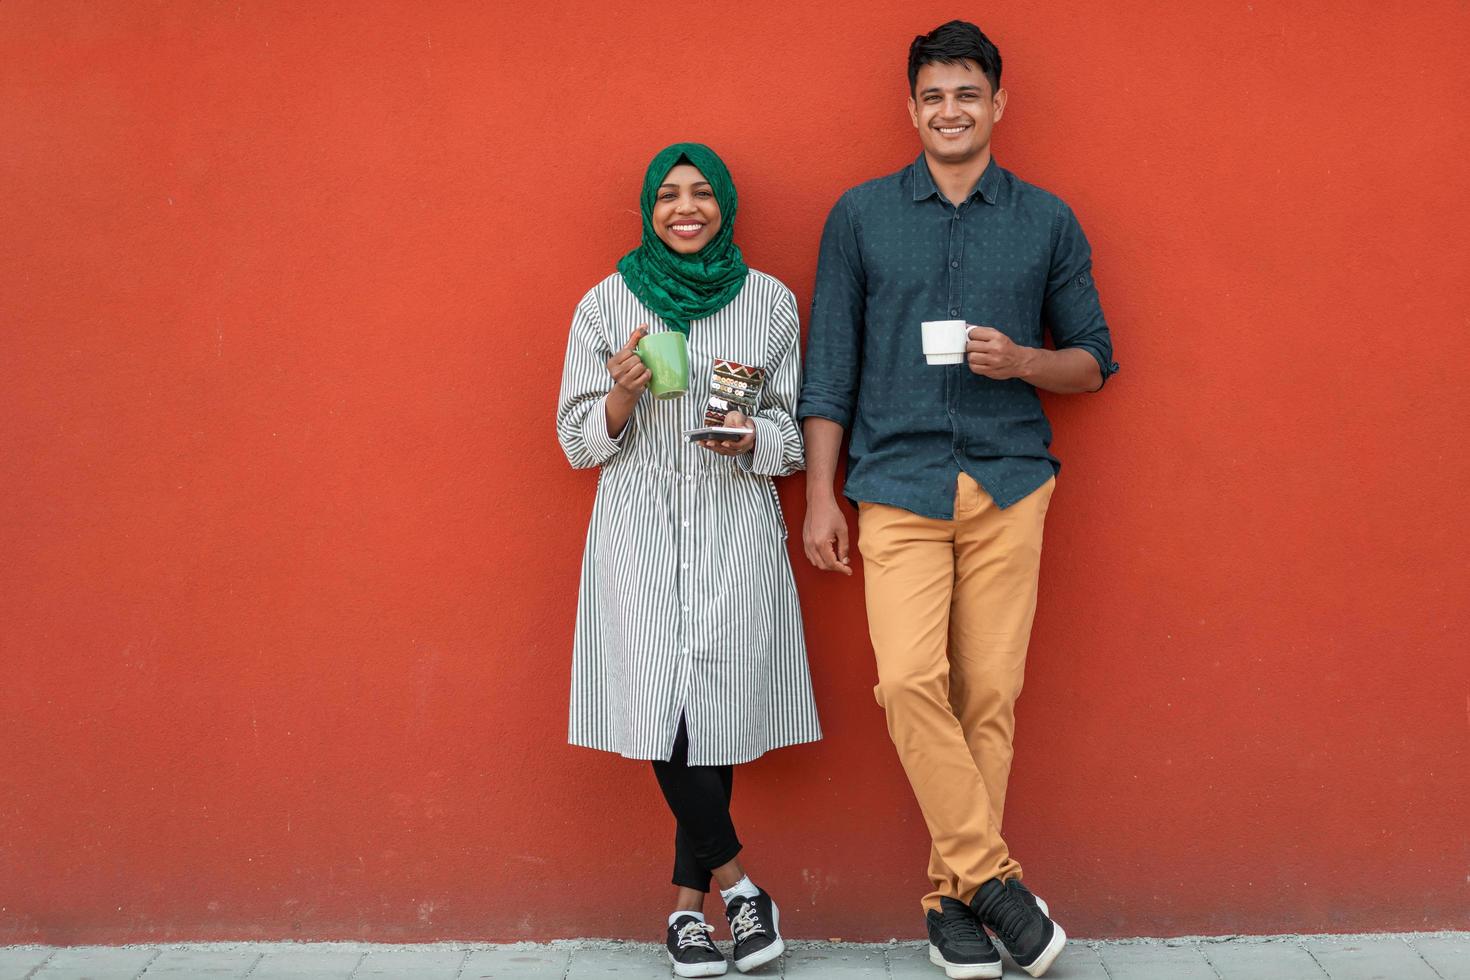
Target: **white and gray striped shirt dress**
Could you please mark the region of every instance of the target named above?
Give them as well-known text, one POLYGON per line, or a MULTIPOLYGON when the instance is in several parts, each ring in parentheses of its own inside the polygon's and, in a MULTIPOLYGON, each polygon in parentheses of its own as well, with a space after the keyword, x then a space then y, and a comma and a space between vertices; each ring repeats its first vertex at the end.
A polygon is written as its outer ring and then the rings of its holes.
POLYGON ((605 364, 641 323, 656 333, 666 328, 615 273, 597 285, 578 303, 571 327, 556 418, 558 440, 574 468, 601 467, 583 558, 572 661, 569 742, 644 760, 669 760, 682 714, 688 729, 688 765, 723 765, 747 762, 777 747, 820 739, 796 590, 785 543, 787 531, 772 480, 804 466, 803 443, 794 414, 800 379, 799 325, 792 292, 774 278, 751 269, 739 295, 716 314, 692 322, 689 335, 690 389, 685 397, 661 402, 645 391, 619 439, 608 435, 603 401, 613 385, 605 364), (765 368, 766 377, 755 418, 755 450, 740 457, 721 456, 685 440, 683 431, 702 425, 715 359, 765 368))

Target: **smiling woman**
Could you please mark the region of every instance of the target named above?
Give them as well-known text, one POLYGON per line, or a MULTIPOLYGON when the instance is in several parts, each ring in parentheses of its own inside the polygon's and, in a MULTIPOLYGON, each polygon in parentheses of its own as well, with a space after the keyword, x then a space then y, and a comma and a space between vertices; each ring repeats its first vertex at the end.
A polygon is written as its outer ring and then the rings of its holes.
POLYGON ((746 876, 729 810, 734 767, 778 747, 820 738, 796 593, 773 479, 804 467, 803 440, 793 416, 799 385, 799 332, 794 296, 776 279, 748 268, 733 239, 737 202, 734 184, 720 157, 701 144, 676 144, 660 152, 649 165, 642 193, 642 243, 578 304, 570 332, 557 418, 558 438, 573 467, 601 467, 584 556, 573 652, 570 742, 649 761, 676 820, 674 882, 678 889, 666 933, 667 953, 677 976, 718 976, 728 969, 701 911, 712 879, 719 884, 738 970, 750 970, 782 954, 776 904, 746 876), (648 393, 655 363, 663 381, 671 365, 685 374, 671 387, 690 394, 657 400, 648 393), (708 426, 726 426, 746 435, 728 442, 691 442, 685 433, 708 426))
POLYGON ((653 225, 660 239, 674 252, 689 255, 698 253, 718 232, 722 224, 719 204, 711 185, 702 172, 690 163, 681 163, 671 169, 658 189, 653 214, 653 225))

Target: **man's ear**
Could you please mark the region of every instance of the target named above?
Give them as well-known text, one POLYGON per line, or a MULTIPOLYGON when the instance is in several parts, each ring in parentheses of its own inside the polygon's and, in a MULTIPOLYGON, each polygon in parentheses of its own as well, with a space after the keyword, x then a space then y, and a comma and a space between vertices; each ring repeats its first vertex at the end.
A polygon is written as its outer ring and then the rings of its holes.
POLYGON ((999 121, 1002 117, 1007 100, 1008 93, 1006 89, 1002 88, 996 92, 994 99, 995 108, 994 121, 999 121))

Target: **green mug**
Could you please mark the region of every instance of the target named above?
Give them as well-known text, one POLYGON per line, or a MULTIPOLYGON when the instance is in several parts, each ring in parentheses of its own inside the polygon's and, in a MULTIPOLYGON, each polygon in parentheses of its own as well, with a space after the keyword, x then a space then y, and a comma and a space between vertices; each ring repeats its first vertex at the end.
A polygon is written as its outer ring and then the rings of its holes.
POLYGON ((637 344, 636 353, 652 373, 649 388, 655 399, 666 400, 682 397, 688 390, 689 367, 687 342, 684 333, 672 330, 646 336, 637 344))

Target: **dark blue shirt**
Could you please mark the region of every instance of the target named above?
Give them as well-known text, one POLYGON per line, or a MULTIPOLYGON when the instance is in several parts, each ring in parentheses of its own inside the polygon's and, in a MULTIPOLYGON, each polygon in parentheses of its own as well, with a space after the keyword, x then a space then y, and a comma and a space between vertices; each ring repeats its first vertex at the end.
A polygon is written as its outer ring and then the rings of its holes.
POLYGON ((1058 471, 1061 463, 1050 453, 1051 431, 1036 389, 1022 379, 994 380, 973 373, 966 364, 929 366, 923 356, 920 323, 951 318, 996 328, 1022 346, 1042 347, 1046 330, 1056 348, 1081 348, 1096 357, 1104 380, 1118 368, 1091 271, 1091 250, 1071 209, 1054 195, 1020 180, 991 161, 971 195, 956 207, 938 191, 922 154, 910 167, 846 191, 831 211, 822 236, 799 417, 826 417, 851 431, 845 493, 850 499, 888 504, 931 518, 952 519, 957 476, 966 471, 1004 508, 1024 498, 1058 471))

